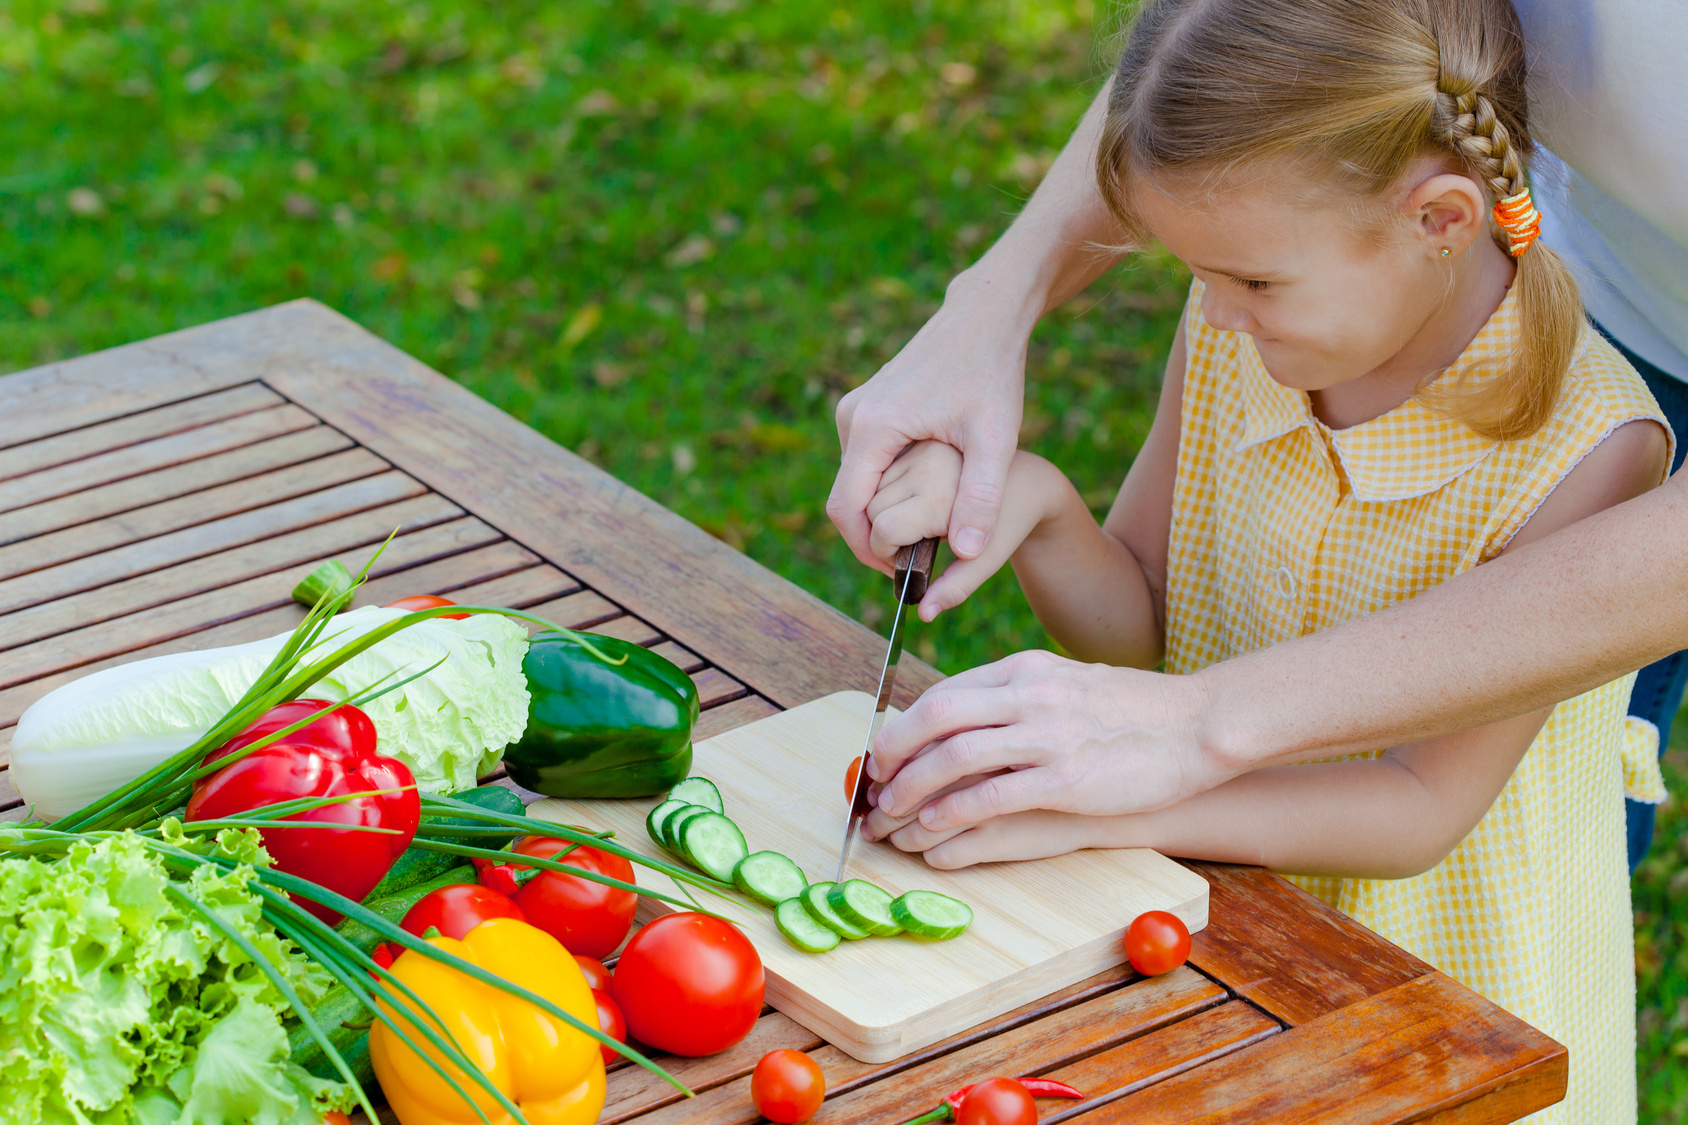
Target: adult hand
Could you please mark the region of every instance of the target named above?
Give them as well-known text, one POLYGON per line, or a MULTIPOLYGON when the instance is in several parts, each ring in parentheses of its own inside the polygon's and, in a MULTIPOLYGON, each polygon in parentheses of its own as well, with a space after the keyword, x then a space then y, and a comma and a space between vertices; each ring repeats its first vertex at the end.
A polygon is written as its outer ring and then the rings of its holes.
POLYGON ((1205 750, 1195 717, 1204 713, 1201 680, 1072 661, 1043 651, 1027 651, 950 678, 927 690, 909 710, 887 723, 876 738, 868 769, 881 784, 875 835, 886 836, 916 813, 926 840, 938 839, 999 816, 1037 809, 1101 816, 1161 809, 1218 784, 1235 775, 1205 750), (981 773, 990 775, 967 787, 946 792, 956 781, 981 773))
POLYGON ((890 565, 872 552, 868 509, 892 460, 911 442, 933 438, 962 452, 961 475, 946 534, 953 552, 965 560, 981 554, 997 521, 1010 461, 1016 450, 1023 405, 1026 346, 1031 326, 1023 316, 1007 316, 966 280, 957 278, 940 309, 902 350, 868 382, 843 396, 836 411, 843 458, 825 510, 862 563, 889 573, 890 565))

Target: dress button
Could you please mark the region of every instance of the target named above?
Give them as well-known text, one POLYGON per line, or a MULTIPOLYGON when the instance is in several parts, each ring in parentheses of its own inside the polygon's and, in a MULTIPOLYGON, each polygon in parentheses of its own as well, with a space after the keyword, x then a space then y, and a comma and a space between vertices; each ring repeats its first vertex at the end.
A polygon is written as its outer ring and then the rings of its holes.
POLYGON ((1273 572, 1274 585, 1278 594, 1289 601, 1297 597, 1297 584, 1294 574, 1286 567, 1281 566, 1273 572))

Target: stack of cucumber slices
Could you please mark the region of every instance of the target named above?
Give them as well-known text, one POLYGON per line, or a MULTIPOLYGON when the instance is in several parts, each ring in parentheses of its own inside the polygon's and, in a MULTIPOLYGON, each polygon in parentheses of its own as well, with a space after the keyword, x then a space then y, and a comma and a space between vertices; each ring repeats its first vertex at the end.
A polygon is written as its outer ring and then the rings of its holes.
POLYGON ((743 833, 725 814, 720 792, 710 780, 693 776, 679 783, 647 817, 647 832, 656 844, 714 878, 732 882, 744 895, 773 908, 777 927, 794 946, 810 953, 825 953, 842 941, 903 934, 939 941, 961 935, 974 920, 971 909, 959 900, 928 890, 912 890, 895 899, 881 888, 862 880, 811 883, 793 860, 775 851, 749 852, 743 833))

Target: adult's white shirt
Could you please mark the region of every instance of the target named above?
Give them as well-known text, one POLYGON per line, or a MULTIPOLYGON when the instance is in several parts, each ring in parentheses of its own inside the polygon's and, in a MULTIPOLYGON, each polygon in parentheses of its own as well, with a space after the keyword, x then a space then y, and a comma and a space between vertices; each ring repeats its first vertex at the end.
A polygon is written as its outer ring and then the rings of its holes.
POLYGON ((1544 217, 1542 239, 1567 260, 1580 283, 1588 312, 1631 350, 1677 378, 1688 382, 1688 0, 1514 0, 1526 39, 1532 132, 1545 149, 1532 172, 1532 193, 1544 217))

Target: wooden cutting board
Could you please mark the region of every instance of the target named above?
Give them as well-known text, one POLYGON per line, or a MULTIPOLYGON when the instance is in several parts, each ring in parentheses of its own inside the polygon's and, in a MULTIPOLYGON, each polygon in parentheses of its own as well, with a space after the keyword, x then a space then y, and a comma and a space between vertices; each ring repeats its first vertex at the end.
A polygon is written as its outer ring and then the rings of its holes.
MULTIPOLYGON (((1207 925, 1208 888, 1205 880, 1149 849, 1091 850, 1054 858, 942 872, 888 845, 861 843, 853 853, 850 876, 871 881, 893 894, 924 887, 957 897, 972 906, 976 921, 962 937, 940 943, 901 937, 846 941, 827 954, 807 954, 790 945, 776 929, 771 911, 737 894, 732 902, 697 892, 709 908, 740 922, 765 963, 768 1003, 861 1062, 890 1061, 1125 961, 1122 936, 1133 917, 1152 908, 1176 913, 1193 933, 1207 925)), ((728 815, 743 831, 751 850, 779 850, 794 859, 815 882, 835 875, 845 812, 843 779, 848 763, 862 750, 872 699, 863 692, 840 692, 696 744, 692 771, 717 783, 728 815)), ((616 831, 616 839, 638 851, 667 858, 646 835, 644 819, 660 798, 615 801, 546 799, 529 806, 530 816, 616 831)), ((642 897, 639 918, 648 921, 678 908, 642 897)), ((639 871, 641 881, 669 892, 668 878, 639 871)))

